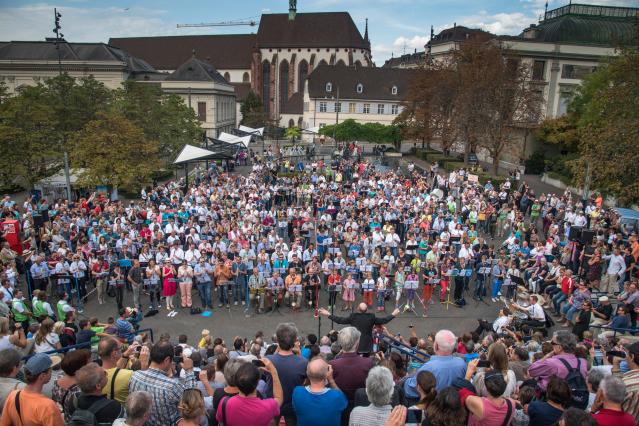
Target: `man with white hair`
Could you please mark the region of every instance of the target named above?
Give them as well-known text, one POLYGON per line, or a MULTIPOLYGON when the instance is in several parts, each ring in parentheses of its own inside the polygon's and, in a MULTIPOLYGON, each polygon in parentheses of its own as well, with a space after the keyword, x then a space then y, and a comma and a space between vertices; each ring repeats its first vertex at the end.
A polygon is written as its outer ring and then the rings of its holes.
POLYGON ((390 415, 392 410, 391 401, 395 386, 392 373, 389 369, 385 367, 378 366, 371 369, 366 380, 366 394, 371 405, 355 407, 351 413, 349 421, 349 426, 358 426, 383 425, 390 415))
POLYGON ((599 426, 635 426, 635 421, 633 416, 623 411, 622 406, 626 396, 626 387, 623 381, 619 378, 615 376, 607 376, 600 383, 595 402, 592 408, 594 418, 599 426))
POLYGON ((435 354, 410 377, 404 382, 404 389, 407 397, 415 399, 420 397, 417 388, 417 376, 420 371, 429 371, 436 377, 436 388, 438 391, 452 385, 455 380, 464 377, 466 370, 466 364, 463 359, 452 355, 457 343, 456 337, 450 330, 441 330, 435 335, 434 350, 435 354))
POLYGON ((350 403, 354 400, 355 391, 360 388, 364 387, 367 376, 369 372, 374 365, 374 359, 369 357, 360 357, 357 352, 359 347, 361 333, 355 327, 349 326, 340 330, 338 336, 338 343, 341 348, 341 353, 329 363, 333 369, 333 375, 338 386, 344 392, 350 403))

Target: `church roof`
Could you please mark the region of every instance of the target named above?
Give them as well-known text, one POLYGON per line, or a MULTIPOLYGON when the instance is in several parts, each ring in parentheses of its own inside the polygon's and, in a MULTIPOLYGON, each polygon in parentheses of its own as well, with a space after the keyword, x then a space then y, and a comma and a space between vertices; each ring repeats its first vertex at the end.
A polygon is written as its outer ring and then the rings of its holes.
POLYGON ((180 66, 172 73, 166 77, 165 81, 191 81, 212 82, 224 84, 229 84, 219 72, 210 64, 193 57, 192 57, 180 66))
MULTIPOLYGON (((60 51, 60 60, 65 61, 110 62, 120 62, 126 64, 126 68, 133 73, 155 73, 155 69, 145 61, 119 48, 102 43, 70 43, 62 40, 58 44, 60 51)), ((54 42, 48 41, 13 41, 0 43, 0 60, 29 61, 58 61, 58 51, 54 42)))
POLYGON ((257 35, 257 40, 259 48, 306 47, 316 48, 321 47, 344 47, 370 49, 348 12, 327 12, 325 13, 296 13, 294 20, 289 20, 289 14, 266 14, 262 15, 257 35))
POLYGON ((116 46, 138 57, 142 58, 160 70, 175 70, 192 56, 193 49, 199 58, 210 58, 211 63, 218 69, 250 69, 252 49, 256 46, 256 34, 234 34, 232 35, 203 35, 113 38, 109 39, 109 44, 116 46))
POLYGON ((482 37, 486 39, 497 37, 493 34, 478 28, 470 28, 463 26, 453 25, 455 26, 443 30, 432 38, 427 44, 435 45, 443 43, 465 41, 471 38, 482 37))
POLYGON ((575 4, 571 4, 553 10, 547 11, 543 20, 537 26, 532 26, 523 32, 520 37, 543 42, 589 44, 600 45, 614 45, 631 42, 636 33, 639 23, 639 8, 615 7, 575 4))
POLYGON ((308 78, 308 89, 310 98, 337 98, 337 87, 339 87, 339 99, 351 100, 349 99, 401 101, 408 92, 411 81, 418 74, 418 70, 390 68, 354 67, 343 66, 339 67, 322 65, 315 68, 308 78), (327 83, 331 83, 332 89, 330 93, 326 91, 327 83), (357 92, 358 83, 362 85, 362 93, 357 92), (397 89, 397 94, 391 93, 394 85, 397 89))

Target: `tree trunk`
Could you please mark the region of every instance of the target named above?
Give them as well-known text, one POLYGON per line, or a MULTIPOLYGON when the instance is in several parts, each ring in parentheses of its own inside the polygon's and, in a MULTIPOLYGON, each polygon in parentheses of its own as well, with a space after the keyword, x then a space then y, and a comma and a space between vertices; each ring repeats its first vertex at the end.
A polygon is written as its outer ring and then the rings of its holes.
POLYGON ((500 158, 500 153, 495 153, 497 154, 493 155, 493 173, 496 177, 498 175, 500 158))

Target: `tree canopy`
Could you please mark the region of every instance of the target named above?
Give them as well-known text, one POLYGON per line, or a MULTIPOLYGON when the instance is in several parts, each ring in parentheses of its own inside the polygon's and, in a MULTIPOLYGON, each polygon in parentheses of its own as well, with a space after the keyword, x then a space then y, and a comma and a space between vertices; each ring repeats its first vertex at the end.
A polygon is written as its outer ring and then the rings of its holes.
POLYGON ((438 138, 445 152, 457 145, 464 148, 466 162, 470 153, 482 148, 489 152, 493 160, 493 167, 496 174, 503 153, 510 152, 516 157, 518 145, 514 137, 518 130, 537 122, 540 114, 540 94, 531 83, 528 66, 524 64, 503 45, 479 38, 466 41, 445 60, 430 64, 413 80, 401 114, 396 118, 395 123, 402 125, 404 136, 425 139, 438 138))
MULTIPOLYGON (((122 129, 129 131, 131 126, 142 132, 143 140, 134 131, 131 137, 116 141, 122 145, 127 141, 134 144, 142 141, 155 145, 157 149, 144 149, 148 164, 156 166, 163 160, 169 162, 185 144, 202 140, 202 131, 194 111, 176 95, 164 95, 157 85, 143 84, 127 81, 120 89, 110 90, 92 77, 74 79, 65 73, 30 87, 26 87, 12 97, 7 94, 6 86, 0 84, 0 187, 7 188, 18 185, 30 189, 36 182, 59 171, 63 165, 63 154, 66 150, 74 158, 81 158, 73 164, 96 169, 87 171, 87 175, 98 176, 106 175, 96 162, 90 161, 83 155, 75 155, 74 150, 84 153, 93 150, 93 141, 85 135, 104 130, 104 124, 120 124, 122 129), (100 122, 108 119, 108 123, 100 122), (121 123, 126 119, 126 125, 121 123)), ((138 176, 130 179, 128 174, 100 184, 113 184, 124 181, 129 186, 141 181, 138 176)), ((120 161, 116 155, 110 158, 105 153, 101 156, 109 161, 120 161)), ((124 173, 123 169, 116 167, 116 171, 124 173)))
POLYGON ((367 123, 363 124, 351 119, 347 119, 336 125, 328 125, 323 127, 319 130, 319 134, 331 137, 335 136, 338 141, 365 141, 375 143, 381 143, 396 144, 401 138, 399 126, 393 125, 385 125, 378 123, 367 123))
POLYGON ((242 115, 241 124, 248 127, 257 128, 268 126, 270 122, 268 115, 265 111, 262 101, 258 95, 251 90, 240 106, 240 111, 242 115))
POLYGON ((639 164, 636 160, 639 156, 639 79, 639 51, 635 49, 626 49, 617 57, 611 58, 607 64, 603 64, 590 76, 586 78, 571 104, 571 110, 576 117, 580 157, 574 164, 574 171, 577 182, 583 182, 586 177, 586 171, 590 170, 592 187, 615 195, 620 203, 628 205, 639 201, 639 164))

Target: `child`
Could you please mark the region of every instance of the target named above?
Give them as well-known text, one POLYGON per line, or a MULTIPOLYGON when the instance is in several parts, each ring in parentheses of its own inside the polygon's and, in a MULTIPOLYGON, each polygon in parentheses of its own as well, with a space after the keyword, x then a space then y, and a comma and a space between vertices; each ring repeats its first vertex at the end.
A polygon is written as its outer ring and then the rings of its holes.
POLYGON ((206 343, 205 341, 208 336, 210 336, 210 331, 207 329, 203 329, 201 332, 201 340, 200 340, 198 345, 199 349, 200 349, 204 348, 206 343))
POLYGON ((515 415, 512 421, 511 426, 528 426, 529 422, 529 417, 527 414, 527 407, 530 402, 534 399, 535 395, 535 391, 534 387, 530 386, 522 386, 519 391, 519 397, 517 406, 515 411, 515 415))

